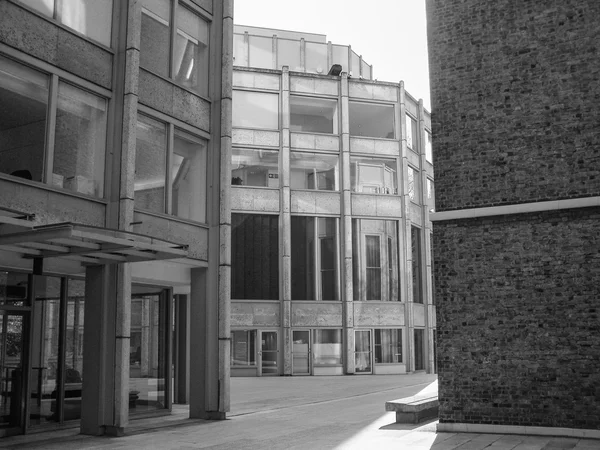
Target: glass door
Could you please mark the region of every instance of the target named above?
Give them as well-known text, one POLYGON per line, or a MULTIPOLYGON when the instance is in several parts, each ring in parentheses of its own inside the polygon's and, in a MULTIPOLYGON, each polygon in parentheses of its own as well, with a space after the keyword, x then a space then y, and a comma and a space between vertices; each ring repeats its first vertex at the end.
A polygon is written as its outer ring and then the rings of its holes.
POLYGON ((279 375, 278 366, 278 346, 277 331, 261 331, 261 349, 259 352, 259 376, 272 375, 279 375))
POLYGON ((0 437, 13 434, 19 434, 23 432, 24 410, 24 385, 25 381, 23 369, 24 365, 24 316, 6 311, 0 310, 0 437))
POLYGON ((355 373, 372 373, 372 365, 371 334, 370 330, 355 330, 355 373))
POLYGON ((292 363, 293 375, 310 375, 310 330, 293 330, 292 363))

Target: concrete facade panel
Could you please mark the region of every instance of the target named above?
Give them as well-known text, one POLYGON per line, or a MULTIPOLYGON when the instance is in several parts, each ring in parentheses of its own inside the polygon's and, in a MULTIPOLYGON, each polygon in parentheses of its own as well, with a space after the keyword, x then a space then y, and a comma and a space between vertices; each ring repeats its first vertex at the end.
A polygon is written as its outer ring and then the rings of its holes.
POLYGON ((354 326, 357 327, 404 326, 405 322, 404 314, 405 306, 403 302, 353 302, 354 308, 354 326))
POLYGON ((339 192, 300 191, 291 191, 291 213, 322 214, 340 214, 340 196, 339 192))
POLYGON ((349 97, 353 98, 375 100, 380 100, 394 102, 398 102, 398 87, 394 86, 377 84, 366 82, 357 82, 349 81, 349 97))
POLYGON ((356 216, 377 216, 377 197, 372 195, 360 194, 353 194, 351 198, 352 202, 352 214, 356 216))
POLYGON ((274 189, 257 189, 235 188, 231 190, 231 207, 232 211, 249 211, 272 212, 279 212, 279 191, 274 189))
POLYGON ((342 303, 304 302, 292 302, 291 313, 291 321, 293 327, 331 327, 342 328, 342 303))
POLYGON ((275 90, 279 91, 281 80, 280 76, 272 74, 266 74, 257 72, 237 70, 233 72, 233 86, 254 89, 275 90))
POLYGON ((402 216, 402 202, 400 196, 376 196, 376 209, 378 217, 384 217, 397 218, 402 216))
POLYGON ((138 89, 139 101, 140 103, 153 108, 166 114, 171 114, 173 110, 173 93, 174 85, 164 80, 141 68, 140 67, 139 76, 139 84, 138 89))
POLYGON ((333 95, 337 96, 339 91, 339 82, 332 80, 312 77, 290 76, 290 92, 327 95, 333 95))
POLYGON ((415 225, 419 226, 423 226, 422 211, 422 207, 416 204, 411 201, 409 201, 408 208, 408 214, 410 222, 415 225))
POLYGON ((300 150, 304 149, 317 150, 339 151, 340 147, 340 140, 338 136, 332 136, 303 133, 290 133, 291 137, 291 141, 290 143, 292 148, 300 150))
POLYGON ((379 156, 387 155, 392 156, 398 156, 400 152, 400 145, 399 141, 370 139, 368 138, 350 137, 350 150, 354 153, 361 153, 376 154, 379 156))
POLYGON ((250 145, 268 147, 275 147, 279 148, 280 142, 280 133, 276 131, 257 130, 234 128, 232 131, 232 145, 250 145))
POLYGON ((258 326, 273 327, 280 326, 280 306, 278 302, 263 302, 241 301, 231 301, 231 327, 254 327, 258 326))
POLYGON ((206 132, 210 132, 210 115, 211 106, 208 101, 181 88, 174 86, 173 91, 173 111, 172 116, 188 124, 196 127, 206 132))

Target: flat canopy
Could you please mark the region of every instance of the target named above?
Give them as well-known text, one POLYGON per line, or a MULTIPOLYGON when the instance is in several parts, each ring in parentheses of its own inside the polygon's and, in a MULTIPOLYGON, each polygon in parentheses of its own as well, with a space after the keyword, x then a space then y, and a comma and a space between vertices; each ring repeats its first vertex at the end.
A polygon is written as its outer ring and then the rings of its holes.
POLYGON ((188 257, 187 245, 181 245, 147 236, 125 231, 94 227, 71 223, 60 223, 48 225, 35 226, 28 230, 8 234, 0 235, 0 249, 22 254, 26 258, 59 258, 79 261, 84 265, 98 265, 181 258, 188 257))

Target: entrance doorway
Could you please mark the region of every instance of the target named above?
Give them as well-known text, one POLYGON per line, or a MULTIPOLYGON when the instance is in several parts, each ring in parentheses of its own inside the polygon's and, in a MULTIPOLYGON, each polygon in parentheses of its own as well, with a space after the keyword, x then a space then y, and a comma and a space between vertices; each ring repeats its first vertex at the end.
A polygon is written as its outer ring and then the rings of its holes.
POLYGON ((260 335, 261 349, 258 353, 258 358, 259 376, 279 375, 278 362, 278 335, 277 331, 260 331, 260 335))

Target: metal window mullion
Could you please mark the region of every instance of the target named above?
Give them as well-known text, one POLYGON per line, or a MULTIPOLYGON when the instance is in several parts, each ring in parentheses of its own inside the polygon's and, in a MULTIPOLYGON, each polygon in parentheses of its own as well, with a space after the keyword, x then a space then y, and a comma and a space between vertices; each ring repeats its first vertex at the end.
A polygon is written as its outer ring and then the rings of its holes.
POLYGON ((171 170, 173 158, 174 146, 174 124, 167 124, 167 143, 166 162, 165 160, 166 168, 165 187, 164 191, 165 197, 165 211, 168 215, 172 213, 172 170, 171 170))
POLYGON ((50 79, 49 99, 47 111, 46 144, 44 159, 44 177, 42 181, 48 184, 52 184, 54 159, 54 152, 56 128, 56 119, 58 104, 58 96, 59 80, 57 75, 53 74, 50 79))

